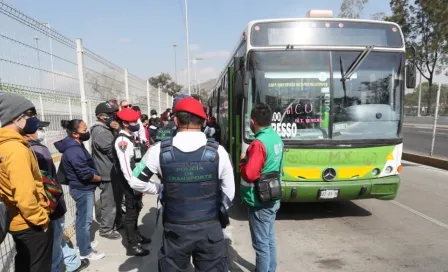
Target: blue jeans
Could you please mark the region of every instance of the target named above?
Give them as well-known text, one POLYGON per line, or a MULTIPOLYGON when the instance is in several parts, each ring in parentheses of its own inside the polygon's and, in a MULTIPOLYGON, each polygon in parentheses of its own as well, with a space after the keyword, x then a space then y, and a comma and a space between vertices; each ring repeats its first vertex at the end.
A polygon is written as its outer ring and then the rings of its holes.
POLYGON ((70 194, 76 203, 76 221, 75 225, 76 229, 76 237, 77 245, 79 249, 81 256, 88 256, 92 252, 91 243, 90 230, 93 218, 94 196, 94 191, 85 191, 74 189, 70 189, 70 194))
POLYGON ((277 267, 277 254, 275 234, 275 224, 276 214, 280 207, 280 203, 272 204, 268 204, 261 208, 257 208, 249 207, 249 223, 253 247, 256 252, 256 272, 274 272, 277 267))
POLYGON ((52 226, 54 231, 53 251, 52 256, 52 272, 60 272, 60 264, 63 259, 67 271, 74 271, 80 267, 81 263, 80 258, 79 258, 75 249, 69 247, 65 240, 63 236, 64 232, 65 216, 62 216, 61 218, 51 221, 52 226))

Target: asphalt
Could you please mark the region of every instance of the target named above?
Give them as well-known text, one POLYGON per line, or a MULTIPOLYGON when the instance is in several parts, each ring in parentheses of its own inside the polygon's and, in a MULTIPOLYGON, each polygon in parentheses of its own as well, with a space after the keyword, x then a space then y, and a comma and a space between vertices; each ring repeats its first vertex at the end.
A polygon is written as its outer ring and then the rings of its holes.
MULTIPOLYGON (((277 216, 276 227, 276 234, 278 249, 278 271, 404 271, 448 271, 448 259, 445 254, 448 250, 448 214, 446 210, 448 206, 448 172, 408 162, 403 162, 402 182, 397 199, 393 201, 364 200, 339 203, 283 204, 277 216)), ((104 259, 92 263, 86 271, 157 271, 157 254, 161 240, 161 228, 155 228, 156 200, 155 196, 145 196, 143 212, 140 218, 142 232, 152 237, 153 241, 149 246, 151 254, 145 257, 127 257, 121 241, 109 241, 97 236, 100 243, 97 249, 108 254, 104 259)), ((255 255, 251 243, 245 207, 234 200, 235 205, 231 209, 231 226, 225 230, 228 237, 231 271, 254 271, 255 255)))
MULTIPOLYGON (((403 132, 404 142, 403 147, 405 152, 409 152, 427 155, 431 154, 430 153, 432 140, 433 130, 433 125, 417 124, 405 124, 403 128, 403 132)), ((448 158, 448 125, 441 125, 437 127, 434 148, 434 156, 442 158, 448 158)))

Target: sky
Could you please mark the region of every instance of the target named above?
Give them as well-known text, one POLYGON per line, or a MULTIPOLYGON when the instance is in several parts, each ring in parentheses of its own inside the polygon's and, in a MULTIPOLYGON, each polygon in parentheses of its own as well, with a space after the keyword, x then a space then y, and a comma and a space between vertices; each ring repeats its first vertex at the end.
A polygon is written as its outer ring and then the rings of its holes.
MULTIPOLYGON (((72 39, 82 38, 84 46, 99 55, 121 67, 126 68, 137 77, 146 78, 165 72, 174 76, 174 51, 173 44, 177 44, 177 75, 179 83, 185 84, 187 63, 186 48, 186 36, 184 18, 184 0, 93 0, 61 1, 39 0, 3 0, 8 4, 39 21, 50 23, 51 28, 72 39)), ((312 1, 284 0, 188 0, 190 58, 205 58, 197 63, 197 81, 205 81, 216 77, 224 67, 242 32, 249 21, 257 19, 303 17, 309 9, 331 9, 337 16, 342 0, 316 0, 312 1)), ((383 11, 390 14, 389 0, 371 0, 365 7, 363 17, 368 18, 371 14, 383 11)), ((191 81, 195 80, 194 64, 190 64, 191 81)))

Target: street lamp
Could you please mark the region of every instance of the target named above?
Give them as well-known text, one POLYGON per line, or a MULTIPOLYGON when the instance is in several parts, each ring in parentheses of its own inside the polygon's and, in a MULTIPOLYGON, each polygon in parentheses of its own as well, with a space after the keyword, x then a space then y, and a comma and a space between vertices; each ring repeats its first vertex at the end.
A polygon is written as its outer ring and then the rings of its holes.
POLYGON ((191 90, 190 71, 190 58, 189 41, 188 22, 188 15, 187 0, 184 1, 185 5, 185 18, 186 36, 186 41, 187 59, 188 59, 187 64, 187 71, 188 89, 189 95, 191 95, 191 90))
POLYGON ((178 83, 177 74, 177 60, 176 51, 176 47, 179 45, 173 44, 174 52, 174 60, 175 76, 175 82, 178 83))
POLYGON ((42 84, 41 67, 40 62, 39 45, 39 38, 40 37, 36 36, 32 38, 35 40, 37 56, 38 63, 39 75, 39 88, 42 88, 42 84))
POLYGON ((55 82, 54 65, 53 57, 52 44, 52 39, 50 33, 51 27, 49 23, 44 23, 42 22, 41 24, 47 27, 47 34, 49 38, 49 42, 50 56, 51 67, 52 75, 52 82, 53 90, 55 90, 55 82))
POLYGON ((200 85, 198 81, 197 80, 197 68, 196 64, 198 60, 199 61, 204 60, 204 58, 194 58, 190 60, 193 62, 194 66, 194 71, 195 77, 194 82, 195 80, 197 90, 196 93, 199 94, 200 90, 200 85))

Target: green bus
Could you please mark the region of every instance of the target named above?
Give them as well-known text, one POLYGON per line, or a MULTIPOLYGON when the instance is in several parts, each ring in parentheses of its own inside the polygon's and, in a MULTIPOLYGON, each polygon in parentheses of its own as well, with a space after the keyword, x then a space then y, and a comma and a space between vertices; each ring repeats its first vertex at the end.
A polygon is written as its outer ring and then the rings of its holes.
POLYGON ((414 63, 406 59, 406 48, 401 28, 395 23, 380 21, 333 18, 331 11, 311 10, 304 19, 275 19, 251 21, 242 34, 230 60, 209 94, 207 105, 208 115, 216 117, 221 129, 221 144, 228 150, 234 163, 237 182, 241 179, 238 167, 241 153, 245 151, 254 138, 249 126, 251 108, 258 103, 268 104, 273 111, 272 126, 282 138, 285 145, 282 190, 282 202, 311 202, 348 200, 373 198, 385 200, 394 200, 399 189, 403 143, 402 133, 404 88, 414 88, 416 83, 416 71, 414 63))

